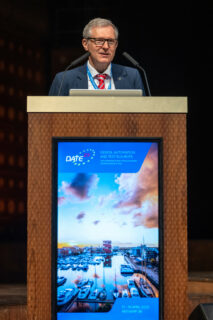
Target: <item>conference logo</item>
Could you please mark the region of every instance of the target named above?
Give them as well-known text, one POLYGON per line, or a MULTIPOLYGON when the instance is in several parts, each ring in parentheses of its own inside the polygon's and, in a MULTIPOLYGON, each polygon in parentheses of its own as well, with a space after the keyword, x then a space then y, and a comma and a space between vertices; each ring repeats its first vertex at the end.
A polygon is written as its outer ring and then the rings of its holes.
POLYGON ((77 154, 73 155, 67 155, 65 160, 67 164, 68 162, 74 164, 75 166, 79 166, 88 164, 94 159, 95 155, 95 150, 90 148, 88 148, 81 151, 77 154))

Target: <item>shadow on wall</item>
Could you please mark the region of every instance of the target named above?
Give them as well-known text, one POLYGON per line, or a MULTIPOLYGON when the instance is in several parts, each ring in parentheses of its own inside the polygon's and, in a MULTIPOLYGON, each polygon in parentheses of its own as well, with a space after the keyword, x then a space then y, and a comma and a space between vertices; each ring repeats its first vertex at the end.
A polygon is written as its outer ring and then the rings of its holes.
POLYGON ((204 272, 212 272, 213 268, 213 240, 211 239, 200 240, 196 239, 197 240, 189 240, 188 243, 188 264, 189 272, 197 272, 195 271, 204 272))
POLYGON ((2 242, 0 245, 1 258, 0 261, 0 283, 26 283, 27 272, 26 243, 27 242, 17 242, 19 243, 11 242, 2 242))

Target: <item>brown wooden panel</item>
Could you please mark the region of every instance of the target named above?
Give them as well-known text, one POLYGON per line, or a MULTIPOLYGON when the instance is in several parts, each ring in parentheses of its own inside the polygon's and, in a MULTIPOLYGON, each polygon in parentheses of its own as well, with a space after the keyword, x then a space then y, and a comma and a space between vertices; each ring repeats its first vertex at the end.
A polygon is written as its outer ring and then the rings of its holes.
POLYGON ((29 320, 34 319, 51 320, 51 314, 51 186, 51 167, 52 156, 51 145, 53 136, 64 137, 163 137, 163 157, 164 239, 164 320, 185 320, 188 314, 187 295, 187 190, 186 167, 186 114, 125 114, 59 113, 55 114, 41 113, 29 114, 29 131, 28 202, 28 302, 29 320))
POLYGON ((27 309, 26 305, 20 306, 8 306, 0 307, 0 320, 27 320, 27 309))

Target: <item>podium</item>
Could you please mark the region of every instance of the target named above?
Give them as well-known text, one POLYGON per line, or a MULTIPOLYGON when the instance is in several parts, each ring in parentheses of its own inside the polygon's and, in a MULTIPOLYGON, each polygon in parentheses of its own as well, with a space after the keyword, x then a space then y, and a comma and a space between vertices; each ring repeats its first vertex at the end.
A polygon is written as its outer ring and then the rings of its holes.
POLYGON ((163 254, 164 258, 163 267, 163 286, 164 320, 187 320, 187 282, 188 278, 187 261, 187 212, 186 131, 187 97, 28 97, 27 103, 28 121, 28 242, 27 259, 28 267, 27 276, 28 320, 38 319, 51 320, 51 240, 52 180, 52 137, 135 137, 162 138, 163 144, 163 217, 163 254))

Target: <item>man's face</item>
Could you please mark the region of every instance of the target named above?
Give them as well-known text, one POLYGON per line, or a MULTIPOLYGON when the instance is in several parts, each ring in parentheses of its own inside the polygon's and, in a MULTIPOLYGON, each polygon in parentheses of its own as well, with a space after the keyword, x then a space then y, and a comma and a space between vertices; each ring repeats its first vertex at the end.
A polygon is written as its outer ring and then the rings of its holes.
MULTIPOLYGON (((109 45, 109 44, 106 40, 103 45, 97 45, 93 39, 89 40, 87 39, 83 39, 82 42, 83 46, 85 50, 90 52, 89 60, 92 66, 97 70, 100 72, 102 72, 106 69, 113 59, 116 51, 117 46, 117 42, 116 40, 114 44, 109 45)), ((112 26, 107 26, 105 27, 95 27, 91 29, 91 31, 90 38, 99 39, 108 39, 115 40, 115 34, 114 30, 112 26)))

